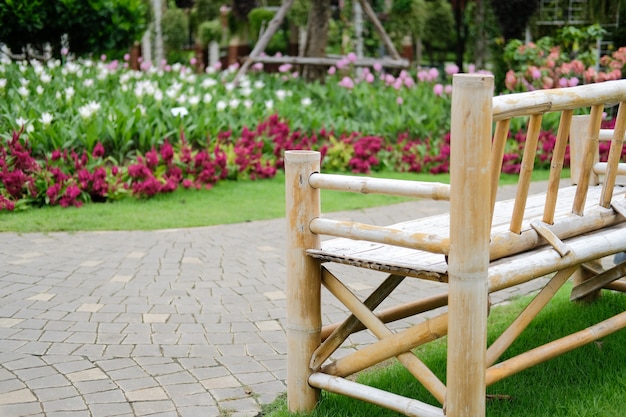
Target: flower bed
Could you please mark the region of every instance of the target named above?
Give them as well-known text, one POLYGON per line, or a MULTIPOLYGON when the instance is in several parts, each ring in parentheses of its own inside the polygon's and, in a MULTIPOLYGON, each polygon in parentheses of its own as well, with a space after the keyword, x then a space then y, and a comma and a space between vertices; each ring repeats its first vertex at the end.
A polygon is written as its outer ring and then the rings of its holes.
MULTIPOLYGON (((413 74, 403 71, 392 75, 377 65, 358 72, 352 67, 353 56, 349 56, 330 69, 324 84, 303 82, 285 65, 279 74, 252 73, 236 86, 233 82, 235 68, 198 75, 181 65, 159 69, 145 65, 142 71, 128 71, 123 63, 99 61, 0 64, 0 137, 0 211, 47 205, 79 206, 86 202, 114 200, 128 196, 147 197, 179 188, 209 188, 219 180, 271 178, 283 166, 282 155, 286 149, 314 149, 322 152, 324 170, 366 172, 385 169, 403 171, 440 173, 449 171, 449 115, 451 87, 449 81, 458 68, 450 66, 443 71, 428 69, 413 74)), ((519 125, 519 134, 510 136, 504 170, 513 173, 520 169, 519 141, 523 141, 525 126, 519 125)), ((554 128, 542 133, 537 163, 548 167, 557 120, 554 128)))

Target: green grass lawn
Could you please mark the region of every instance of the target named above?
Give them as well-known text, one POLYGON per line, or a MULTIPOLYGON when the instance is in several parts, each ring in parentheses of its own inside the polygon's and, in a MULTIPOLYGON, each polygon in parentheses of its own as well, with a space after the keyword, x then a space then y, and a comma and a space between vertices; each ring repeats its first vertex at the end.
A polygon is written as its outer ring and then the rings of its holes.
MULTIPOLYGON (((487 417, 573 417, 588 416, 621 417, 625 416, 626 384, 626 362, 625 357, 626 331, 622 330, 598 341, 521 372, 487 388, 487 393, 493 396, 487 400, 487 417)), ((599 301, 591 304, 571 303, 569 299, 570 285, 566 285, 501 358, 502 360, 575 331, 581 330, 626 309, 626 295, 605 291, 599 301)), ((428 392, 398 362, 387 367, 364 372, 357 377, 360 382, 440 406, 428 392)), ((395 416, 399 414, 373 405, 341 396, 324 392, 320 403, 311 416, 316 417, 372 417, 395 416)), ((527 304, 531 300, 529 296, 515 300, 510 304, 495 307, 490 315, 489 341, 493 341, 527 304)), ((446 337, 416 350, 417 355, 445 382, 446 365, 446 337)), ((289 417, 284 396, 265 409, 264 417, 289 417)))
MULTIPOLYGON (((222 181, 210 190, 187 190, 181 189, 169 194, 161 194, 149 199, 126 198, 120 201, 105 203, 91 203, 79 208, 46 207, 12 212, 0 212, 0 232, 10 231, 23 233, 32 232, 118 230, 150 230, 207 226, 285 217, 285 194, 284 175, 281 171, 275 178, 256 181, 222 181)), ((359 209, 397 203, 409 200, 405 198, 380 195, 367 195, 352 193, 329 191, 322 191, 322 211, 329 212, 359 209)), ((449 182, 449 175, 438 175, 386 172, 373 175, 383 177, 424 181, 449 182)), ((548 171, 536 171, 534 180, 547 180, 548 171)), ((517 176, 503 176, 502 183, 515 183, 517 176)))

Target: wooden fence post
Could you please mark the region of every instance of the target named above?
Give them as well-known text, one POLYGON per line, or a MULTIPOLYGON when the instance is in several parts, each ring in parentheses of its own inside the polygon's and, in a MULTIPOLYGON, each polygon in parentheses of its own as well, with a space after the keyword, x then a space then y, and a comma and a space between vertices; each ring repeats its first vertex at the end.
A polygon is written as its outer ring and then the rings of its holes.
POLYGON ((449 318, 447 376, 447 394, 444 406, 447 417, 481 417, 485 415, 485 399, 486 343, 488 304, 488 275, 490 228, 491 219, 490 212, 490 161, 493 87, 493 77, 489 75, 469 74, 456 74, 453 79, 451 134, 451 194, 450 198, 451 216, 449 265, 449 318))
POLYGON ((310 412, 319 400, 319 390, 308 385, 308 379, 311 373, 310 362, 313 353, 321 342, 321 271, 319 261, 306 255, 306 249, 320 249, 320 237, 312 233, 308 227, 312 219, 320 216, 320 191, 309 186, 309 177, 311 173, 320 171, 320 153, 312 151, 286 151, 285 156, 287 239, 287 254, 286 258, 287 280, 286 285, 287 301, 287 340, 288 368, 287 381, 288 407, 291 412, 310 412))

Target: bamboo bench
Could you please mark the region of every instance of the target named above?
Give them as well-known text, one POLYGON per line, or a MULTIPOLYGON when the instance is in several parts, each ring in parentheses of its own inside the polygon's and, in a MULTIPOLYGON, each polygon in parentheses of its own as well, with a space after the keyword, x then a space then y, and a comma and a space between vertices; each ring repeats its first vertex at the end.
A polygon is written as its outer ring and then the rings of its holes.
POLYGON ((626 249, 626 190, 615 183, 617 175, 626 172, 620 161, 626 121, 626 80, 494 97, 492 76, 460 74, 454 76, 452 101, 450 185, 443 184, 323 174, 320 170, 320 154, 312 151, 288 151, 285 155, 287 224, 287 287, 288 403, 290 411, 310 411, 315 407, 322 389, 358 398, 412 416, 485 416, 485 387, 517 372, 626 327, 626 312, 586 329, 497 364, 498 359, 564 283, 576 274, 574 290, 582 297, 604 287, 623 289, 624 285, 614 282, 626 272, 622 264, 603 271, 597 261, 626 249), (373 193, 450 200, 450 213, 385 226, 361 224, 322 217, 320 211, 320 189, 373 193), (441 404, 441 408, 357 383, 345 377, 395 356, 441 404), (497 340, 488 347, 486 340, 489 293, 550 275, 550 279, 525 310, 497 340), (528 117, 527 133, 516 197, 508 201, 497 201, 497 189, 511 118, 528 117), (545 113, 561 113, 546 192, 528 195, 541 125, 545 113), (420 299, 379 313, 373 312, 406 277, 447 282, 448 294, 420 299), (329 262, 382 271, 389 274, 365 301, 359 300, 339 278, 322 265, 329 262), (447 386, 411 352, 413 348, 448 334, 447 386), (602 114, 606 106, 619 104, 608 163, 601 167, 594 162, 598 144, 602 114), (321 285, 346 306, 346 319, 340 323, 322 328, 321 285), (580 136, 583 144, 579 149, 575 185, 561 185, 562 167, 569 137, 580 136), (328 360, 351 334, 367 327, 379 340, 335 361, 328 360), (447 311, 398 332, 391 331, 385 323, 447 305, 447 311), (594 175, 602 170, 603 180, 599 183, 594 175), (581 122, 575 113, 589 113, 581 122), (335 237, 322 242, 320 236, 335 237))

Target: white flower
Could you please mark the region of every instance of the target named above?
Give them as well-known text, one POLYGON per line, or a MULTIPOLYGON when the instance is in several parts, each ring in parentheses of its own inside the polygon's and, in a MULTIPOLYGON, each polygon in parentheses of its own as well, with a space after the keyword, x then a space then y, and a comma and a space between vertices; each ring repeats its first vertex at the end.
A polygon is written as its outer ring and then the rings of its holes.
POLYGON ((306 97, 302 99, 301 100, 301 105, 305 107, 306 107, 312 104, 312 100, 310 98, 306 97))
POLYGON ((270 110, 273 108, 274 104, 273 100, 269 99, 271 100, 266 100, 265 103, 266 108, 270 110))
POLYGON ((21 95, 22 97, 26 97, 29 95, 29 91, 28 88, 22 85, 22 86, 19 87, 17 91, 19 95, 21 95))
POLYGON ((240 102, 240 100, 238 99, 231 99, 229 102, 229 106, 233 109, 235 109, 239 106, 240 102))
POLYGON ((55 95, 56 99, 59 100, 60 100, 62 96, 60 91, 57 91, 55 95))
POLYGON ((203 97, 203 101, 206 105, 207 104, 211 102, 213 98, 211 94, 209 93, 205 93, 203 97))
POLYGON ((209 88, 214 86, 218 83, 217 82, 215 79, 211 78, 206 78, 202 81, 201 85, 204 89, 209 88))
POLYGON ((38 95, 42 95, 44 92, 44 88, 40 85, 39 84, 36 88, 36 91, 38 95))
POLYGON ((74 88, 70 86, 71 87, 66 88, 65 91, 65 95, 67 100, 71 100, 75 92, 74 88))
POLYGON ((79 113, 83 119, 88 119, 100 109, 100 104, 95 102, 96 101, 91 101, 85 105, 82 106, 78 108, 79 113))
POLYGON ((7 83, 7 79, 3 78, 0 78, 0 89, 4 89, 5 88, 7 83))
POLYGON ((216 107, 218 111, 222 111, 226 108, 228 104, 224 101, 221 100, 216 103, 216 107))
POLYGON ((41 114, 40 121, 43 125, 48 125, 52 122, 53 118, 53 116, 51 113, 45 112, 41 114))
POLYGON ((196 106, 200 101, 200 96, 194 95, 195 96, 190 96, 188 101, 191 106, 196 106))
POLYGON ((246 99, 248 100, 244 100, 243 104, 245 108, 249 109, 251 108, 253 104, 252 100, 246 99))
POLYGON ((276 90, 275 95, 276 93, 276 97, 281 101, 285 99, 284 98, 288 95, 287 94, 285 90, 276 90))
POLYGON ((52 77, 51 75, 46 73, 42 73, 40 77, 40 81, 45 84, 49 83, 52 79, 52 77))
POLYGON ((21 78, 20 80, 20 84, 23 86, 27 86, 29 85, 30 81, 24 78, 21 78))
POLYGON ((240 91, 242 96, 247 97, 252 93, 252 89, 249 87, 242 87, 240 91))
POLYGON ((176 100, 179 104, 183 104, 187 102, 188 100, 187 96, 185 94, 181 94, 176 100))
POLYGON ((171 109, 171 112, 176 118, 177 116, 184 117, 189 114, 188 110, 184 107, 175 107, 171 109))
POLYGON ((145 116, 146 112, 146 109, 144 105, 138 104, 136 108, 140 113, 143 116, 145 116))
POLYGON ((163 92, 161 90, 157 89, 154 93, 154 99, 158 102, 162 101, 163 97, 163 92))
POLYGON ((83 85, 86 87, 90 87, 93 86, 94 82, 94 80, 92 79, 86 79, 83 81, 83 85))
POLYGON ((235 87, 234 83, 226 83, 225 86, 226 91, 229 92, 233 91, 235 87))
POLYGON ((27 124, 28 123, 28 119, 20 117, 19 116, 16 120, 17 125, 21 127, 22 126, 27 124))
POLYGON ((259 81, 255 81, 254 86, 255 88, 259 89, 263 88, 265 84, 264 85, 263 81, 257 80, 259 81))

